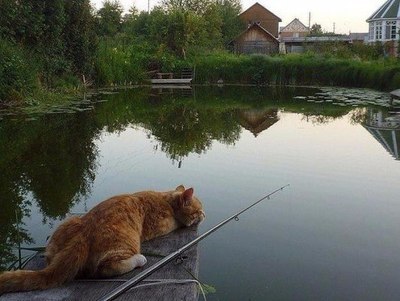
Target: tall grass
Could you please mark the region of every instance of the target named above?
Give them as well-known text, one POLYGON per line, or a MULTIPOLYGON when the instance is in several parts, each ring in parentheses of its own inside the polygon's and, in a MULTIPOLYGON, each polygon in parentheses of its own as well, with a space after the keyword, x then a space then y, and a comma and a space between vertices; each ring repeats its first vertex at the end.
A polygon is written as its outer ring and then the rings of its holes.
POLYGON ((31 62, 34 60, 29 60, 27 54, 22 49, 11 43, 4 40, 0 39, 0 102, 9 101, 20 101, 31 92, 38 87, 37 72, 36 66, 31 62))
POLYGON ((136 84, 144 83, 152 77, 156 71, 161 72, 172 72, 179 76, 182 68, 187 67, 191 63, 177 57, 167 49, 166 45, 162 44, 158 45, 150 45, 144 41, 122 35, 115 38, 105 38, 99 42, 95 63, 96 84, 102 86, 136 84))
POLYGON ((218 53, 198 57, 193 61, 196 66, 196 83, 215 83, 222 79, 226 83, 257 84, 290 85, 316 85, 371 88, 381 90, 389 90, 400 88, 400 64, 395 61, 380 60, 370 61, 363 61, 352 59, 344 59, 307 54, 299 55, 291 55, 271 57, 258 55, 240 56, 224 53, 218 53))
POLYGON ((116 41, 106 39, 101 41, 98 46, 95 63, 96 82, 98 85, 125 84, 129 82, 135 82, 140 80, 143 76, 145 68, 144 68, 143 63, 148 59, 144 51, 140 51, 133 45, 125 45, 116 41))

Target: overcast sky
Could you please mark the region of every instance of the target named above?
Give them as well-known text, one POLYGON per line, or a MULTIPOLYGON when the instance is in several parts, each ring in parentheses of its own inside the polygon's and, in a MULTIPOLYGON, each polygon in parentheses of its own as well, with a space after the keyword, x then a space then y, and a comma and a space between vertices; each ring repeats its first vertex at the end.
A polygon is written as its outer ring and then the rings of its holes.
MULTIPOLYGON (((308 16, 311 11, 311 24, 317 23, 322 25, 324 31, 332 31, 335 22, 336 33, 363 32, 368 32, 368 24, 364 21, 373 14, 386 0, 334 0, 330 1, 322 0, 258 0, 258 2, 282 19, 280 26, 286 25, 296 17, 300 19, 305 25, 308 25, 308 16)), ((126 10, 134 4, 140 10, 147 10, 148 0, 119 0, 126 10)), ((242 0, 241 2, 244 10, 253 5, 256 1, 246 0, 242 0)), ((91 0, 96 8, 100 8, 104 0, 91 0)), ((150 0, 150 8, 159 3, 155 0, 150 0)))

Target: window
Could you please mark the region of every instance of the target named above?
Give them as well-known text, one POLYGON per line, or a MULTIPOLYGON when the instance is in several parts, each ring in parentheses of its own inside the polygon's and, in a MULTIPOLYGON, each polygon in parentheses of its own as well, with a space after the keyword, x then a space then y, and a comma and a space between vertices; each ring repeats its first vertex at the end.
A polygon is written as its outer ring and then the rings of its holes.
POLYGON ((375 27, 375 39, 378 40, 382 40, 382 22, 376 22, 375 27))
POLYGON ((397 30, 396 21, 386 21, 386 30, 385 39, 388 40, 395 40, 397 35, 397 30))
POLYGON ((373 22, 371 22, 369 26, 369 39, 370 41, 374 40, 374 31, 375 27, 373 22))

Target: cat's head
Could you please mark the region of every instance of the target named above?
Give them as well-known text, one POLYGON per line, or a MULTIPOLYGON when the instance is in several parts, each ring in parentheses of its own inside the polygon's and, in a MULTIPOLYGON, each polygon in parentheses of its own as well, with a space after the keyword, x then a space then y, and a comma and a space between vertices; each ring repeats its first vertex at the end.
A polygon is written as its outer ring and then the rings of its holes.
POLYGON ((194 191, 193 188, 185 189, 183 185, 179 185, 172 194, 174 199, 172 205, 174 212, 175 218, 181 223, 186 226, 190 226, 201 222, 205 219, 205 214, 200 200, 193 195, 194 191))

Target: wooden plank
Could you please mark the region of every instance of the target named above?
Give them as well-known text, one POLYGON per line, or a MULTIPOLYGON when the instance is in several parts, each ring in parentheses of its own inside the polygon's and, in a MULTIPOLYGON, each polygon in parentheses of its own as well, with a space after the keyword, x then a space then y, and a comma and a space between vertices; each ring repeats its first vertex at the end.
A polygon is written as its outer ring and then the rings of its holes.
POLYGON ((390 93, 391 96, 397 99, 400 99, 400 89, 396 89, 398 90, 395 90, 391 92, 390 93))
POLYGON ((151 79, 151 83, 154 84, 187 84, 191 83, 192 79, 190 78, 188 79, 151 79))
POLYGON ((173 90, 177 89, 182 90, 192 90, 192 87, 187 85, 179 85, 167 84, 163 85, 159 84, 154 84, 153 86, 152 84, 152 89, 169 89, 173 90))
MULTIPOLYGON (((45 301, 82 300, 96 300, 103 296, 123 283, 124 279, 130 279, 144 269, 136 269, 134 271, 112 279, 100 280, 78 280, 60 287, 43 291, 34 291, 22 293, 13 293, 0 296, 0 301, 24 301, 41 300, 45 301)), ((198 300, 198 292, 196 284, 191 283, 187 284, 174 284, 140 287, 132 289, 115 300, 150 300, 198 300)), ((189 228, 179 229, 165 236, 143 243, 142 248, 142 252, 146 257, 148 262, 144 268, 148 268, 164 256, 170 254, 197 237, 197 227, 195 226, 189 228)), ((150 276, 148 280, 161 279, 193 279, 190 273, 198 277, 198 249, 195 247, 185 252, 183 262, 171 262, 150 276)), ((39 254, 27 264, 26 269, 42 269, 45 265, 43 254, 39 254)))
POLYGON ((163 73, 157 72, 159 73, 156 73, 158 79, 163 79, 165 75, 167 78, 168 79, 172 79, 173 77, 173 73, 163 73))

